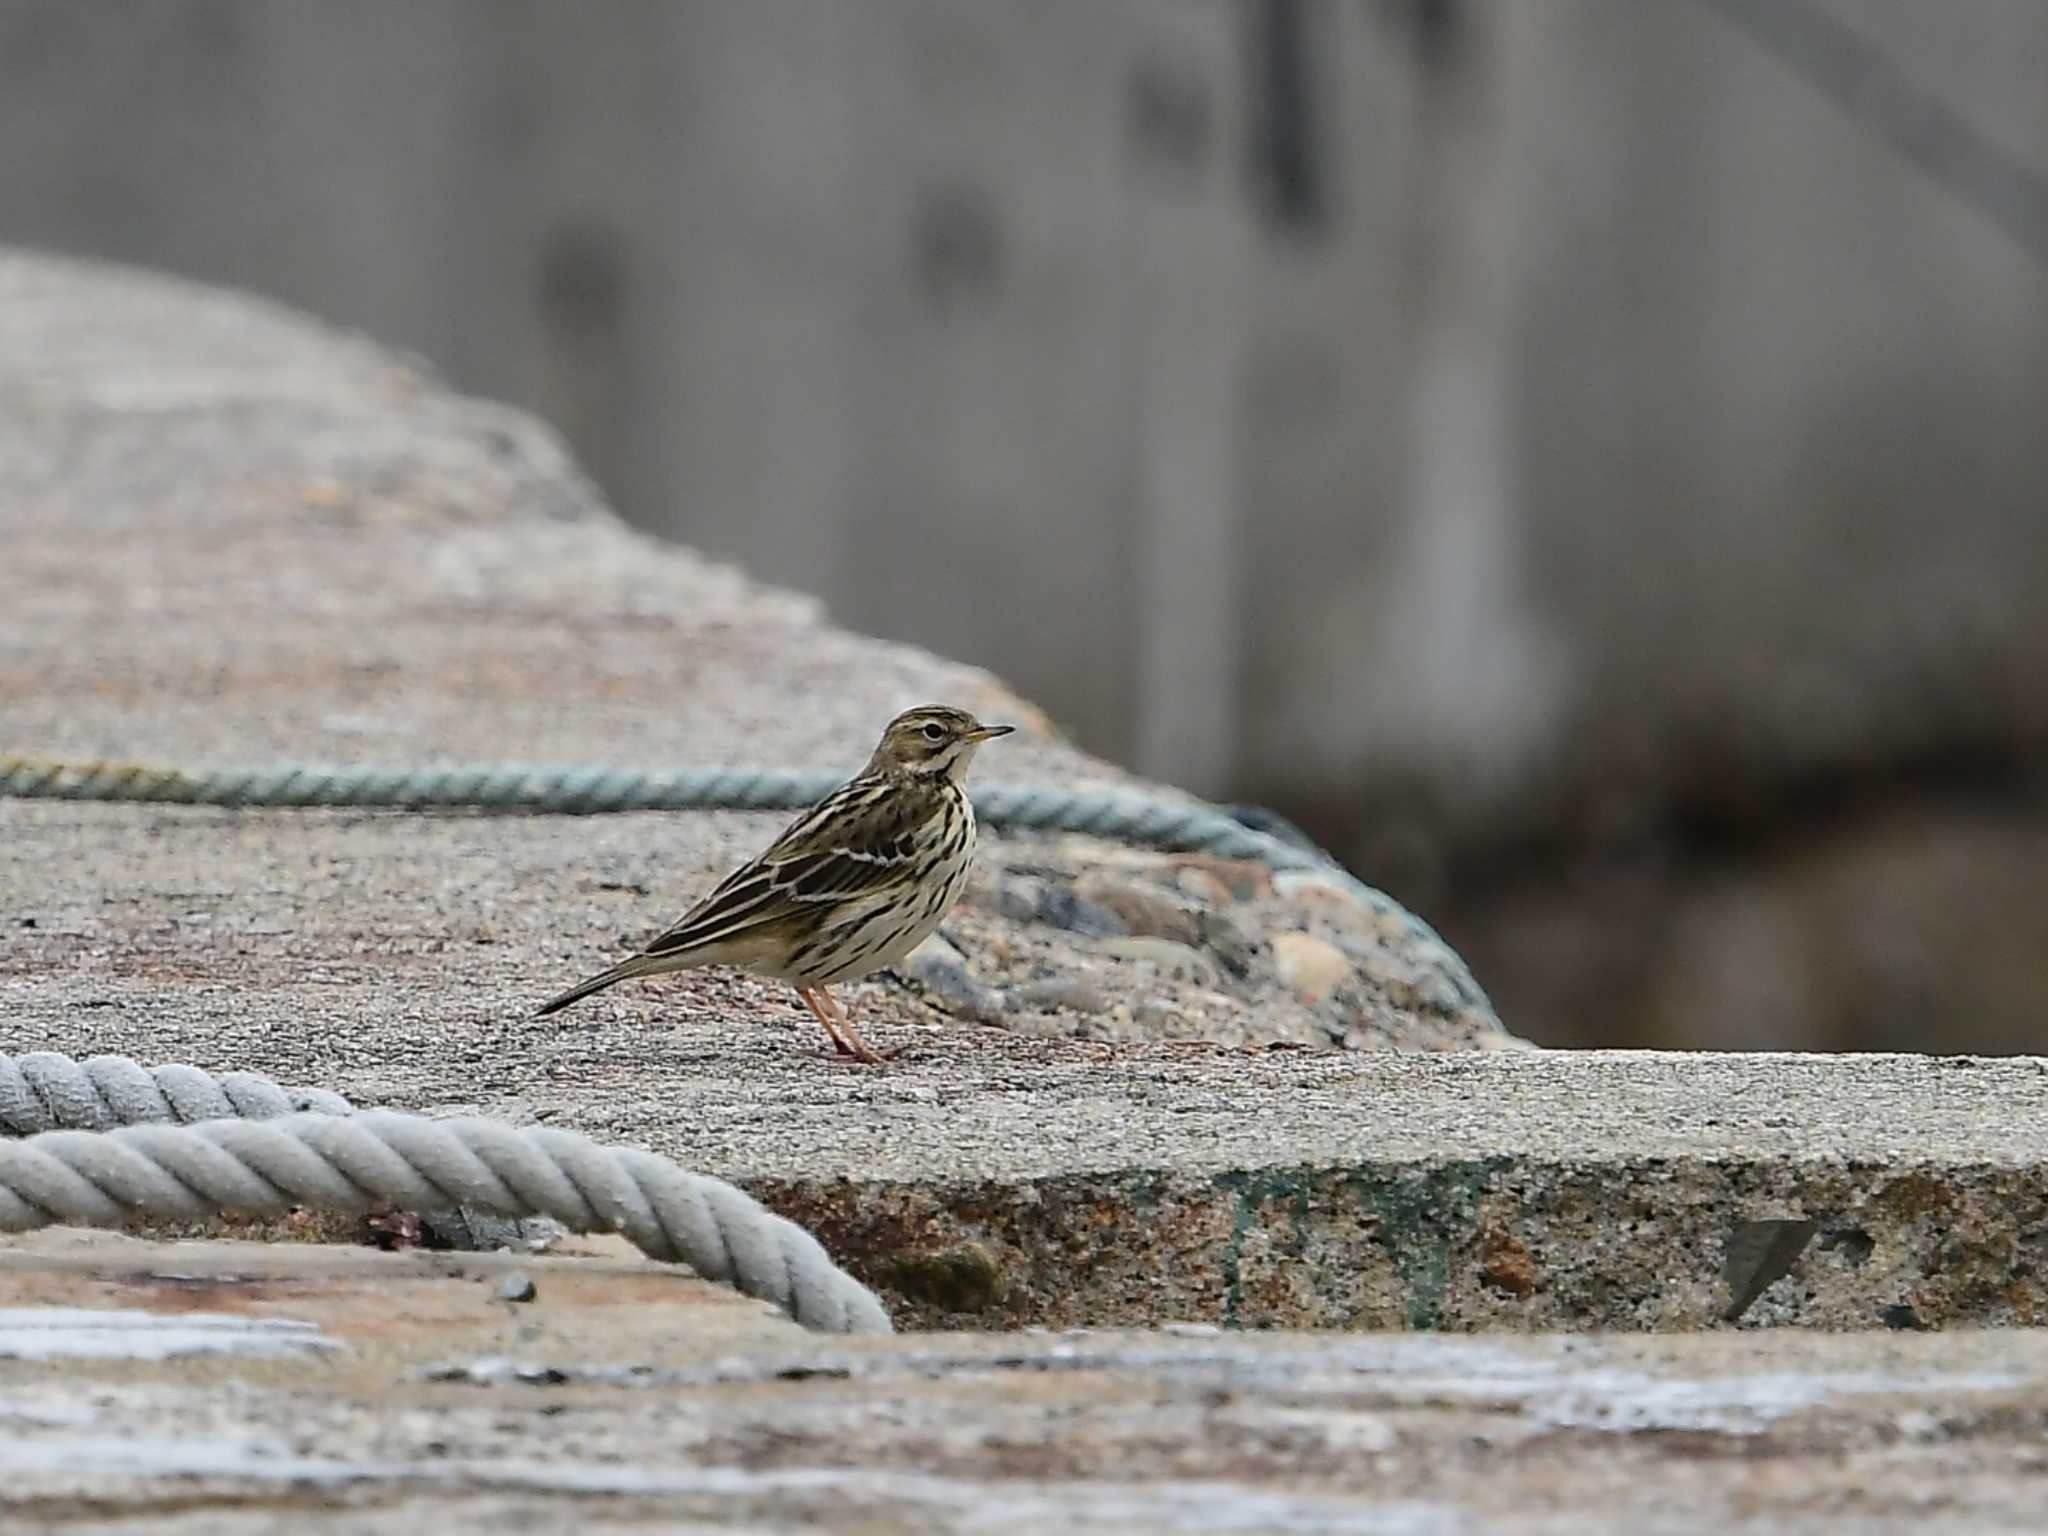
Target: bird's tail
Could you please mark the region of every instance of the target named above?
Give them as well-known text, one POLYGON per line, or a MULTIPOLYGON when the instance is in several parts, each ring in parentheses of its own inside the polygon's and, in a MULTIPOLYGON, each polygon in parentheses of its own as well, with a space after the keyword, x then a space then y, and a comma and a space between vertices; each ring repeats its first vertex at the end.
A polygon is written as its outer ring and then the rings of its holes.
POLYGON ((664 956, 636 955, 601 973, 587 979, 550 1000, 536 1010, 536 1016, 548 1015, 623 980, 666 968, 673 968, 673 961, 664 956))

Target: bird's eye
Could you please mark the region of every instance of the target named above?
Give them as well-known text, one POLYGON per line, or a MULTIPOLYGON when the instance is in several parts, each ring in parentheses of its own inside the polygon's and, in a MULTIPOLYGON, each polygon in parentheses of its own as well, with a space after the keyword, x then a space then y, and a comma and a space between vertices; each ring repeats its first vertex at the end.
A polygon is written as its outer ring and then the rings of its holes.
POLYGON ((928 741, 937 742, 944 737, 944 728, 936 722, 928 722, 922 728, 922 734, 928 741))

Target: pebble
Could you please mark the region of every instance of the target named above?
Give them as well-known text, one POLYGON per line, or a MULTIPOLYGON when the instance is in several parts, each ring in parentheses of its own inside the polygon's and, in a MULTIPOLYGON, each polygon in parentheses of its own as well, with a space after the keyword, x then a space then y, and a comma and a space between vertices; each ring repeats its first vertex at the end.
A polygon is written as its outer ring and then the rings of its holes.
POLYGON ((1087 886, 1085 899, 1106 910, 1120 920, 1125 931, 1133 935, 1163 938, 1189 945, 1200 943, 1202 911, 1140 886, 1119 882, 1092 881, 1087 886))
POLYGON ((503 1279, 496 1289, 495 1299, 512 1303, 527 1303, 536 1299, 538 1289, 530 1276, 523 1272, 514 1272, 503 1279))
POLYGON ((1307 898, 1321 904, 1339 903, 1354 907, 1362 905, 1358 896, 1345 882, 1334 876, 1307 870, 1280 871, 1272 876, 1272 888, 1277 895, 1292 900, 1307 898))
POLYGON ((923 990, 927 998, 944 1012, 984 1023, 1002 1022, 1003 1010, 999 997, 968 972, 958 949, 935 933, 898 967, 899 972, 923 990))
POLYGON ((1139 1002, 1133 1010, 1134 1022, 1139 1029, 1148 1035, 1159 1038, 1174 1038, 1182 1033, 1184 1014, 1172 1000, 1163 998, 1149 998, 1139 1002))
POLYGON ((1122 920, 1113 912, 1076 892, 1071 886, 1054 882, 1012 880, 1004 882, 997 892, 996 906, 1001 915, 1020 922, 1038 922, 1091 937, 1108 937, 1129 932, 1122 920))
POLYGON ((908 974, 915 974, 913 969, 920 961, 928 963, 943 962, 965 968, 965 954, 946 937, 943 931, 935 931, 906 959, 901 968, 908 974))
POLYGON ((1013 1007, 1039 1012, 1098 1014, 1110 1008, 1109 998, 1097 988, 1078 978, 1054 977, 1030 983, 1014 990, 1009 996, 1013 1007))
POLYGON ((1203 914, 1201 925, 1202 941, 1232 975, 1244 977, 1256 967, 1265 946, 1265 938, 1251 930, 1237 918, 1225 912, 1213 911, 1203 914))
POLYGON ((1274 874, 1262 864, 1253 861, 1221 858, 1208 855, 1183 855, 1179 861, 1181 874, 1205 878, 1221 886, 1233 900, 1255 900, 1274 889, 1274 874))
POLYGON ((1147 935, 1105 939, 1099 947, 1100 952, 1111 957, 1153 966, 1162 974, 1170 978, 1197 982, 1210 987, 1220 986, 1223 979, 1216 963, 1210 957, 1186 944, 1147 935))
POLYGON ((1312 1004, 1321 1002, 1352 976, 1351 964, 1342 951, 1326 940, 1305 932, 1278 932, 1270 936, 1276 971, 1282 983, 1304 1001, 1312 1004))

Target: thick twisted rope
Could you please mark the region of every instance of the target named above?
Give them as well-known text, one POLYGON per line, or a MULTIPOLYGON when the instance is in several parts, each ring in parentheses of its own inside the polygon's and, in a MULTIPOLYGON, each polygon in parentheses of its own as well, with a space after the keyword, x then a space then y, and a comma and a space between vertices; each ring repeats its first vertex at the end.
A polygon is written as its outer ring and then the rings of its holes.
MULTIPOLYGON (((641 770, 498 765, 382 769, 298 764, 188 771, 125 762, 66 762, 0 754, 0 797, 268 808, 478 809, 535 814, 597 814, 658 810, 800 810, 814 803, 839 782, 829 775, 758 769, 641 770)), ((1462 961, 1434 930, 1383 892, 1360 881, 1327 855, 1250 826, 1199 802, 1163 798, 1137 789, 988 783, 972 790, 977 816, 994 830, 1077 832, 1143 846, 1258 862, 1277 871, 1314 872, 1340 884, 1372 912, 1407 927, 1444 987, 1428 1001, 1447 1010, 1463 1006, 1494 1016, 1489 1000, 1462 961)))
MULTIPOLYGON (((23 1137, 61 1129, 97 1131, 141 1123, 193 1124, 216 1119, 271 1119, 302 1111, 347 1115, 356 1111, 343 1096, 315 1087, 285 1088, 260 1073, 232 1072, 217 1077, 191 1065, 173 1063, 147 1067, 129 1057, 105 1054, 81 1061, 57 1052, 45 1051, 12 1056, 0 1051, 0 1135, 23 1137)), ((559 1231, 549 1223, 503 1220, 470 1208, 419 1212, 423 1231, 448 1246, 469 1251, 524 1248, 559 1231)))
POLYGON ((546 1216, 578 1232, 619 1232, 652 1259, 684 1263, 701 1276, 773 1302, 806 1327, 835 1332, 889 1332, 891 1324, 877 1297, 835 1265, 810 1235, 724 1182, 687 1173, 663 1157, 639 1150, 605 1148, 577 1134, 552 1128, 521 1129, 478 1118, 436 1120, 384 1111, 343 1116, 310 1111, 273 1119, 134 1125, 103 1131, 56 1130, 0 1144, 0 1233, 60 1224, 118 1226, 133 1216, 190 1221, 221 1213, 276 1214, 300 1206, 359 1213, 385 1201, 405 1210, 474 1208, 509 1217, 546 1216))
MULTIPOLYGON (((870 1292, 835 1267, 811 1237, 726 1183, 683 1171, 651 1153, 610 1152, 563 1131, 535 1132, 543 1149, 587 1194, 573 1212, 534 1201, 531 1190, 556 1198, 560 1190, 536 1176, 533 1155, 519 1153, 502 1188, 477 1182, 472 1168, 444 1142, 420 1138, 408 1127, 399 1141, 404 1197, 362 1184, 337 1205, 331 1182, 307 1188, 305 1199, 286 1198, 298 1187, 233 1175, 218 1206, 176 1206, 176 1200, 210 1195, 208 1186, 144 1183, 132 1207, 148 1215, 183 1219, 220 1210, 271 1211, 302 1203, 355 1212, 382 1198, 426 1216, 453 1216, 464 1246, 495 1246, 521 1234, 515 1219, 543 1214, 579 1231, 620 1230, 652 1257, 681 1260, 701 1274, 783 1307, 807 1325, 841 1332, 886 1330, 888 1321, 870 1292), (606 1158, 618 1163, 653 1193, 638 1205, 620 1204, 606 1158), (595 1223, 589 1211, 627 1210, 639 1227, 608 1217, 595 1223), (658 1231, 646 1227, 646 1210, 660 1218, 658 1231), (590 1184, 593 1168, 612 1183, 590 1184)), ((91 1181, 91 1167, 132 1167, 116 1153, 82 1154, 95 1135, 127 1127, 174 1130, 234 1119, 272 1124, 352 1116, 388 1142, 391 1121, 460 1128, 497 1122, 359 1114, 344 1097, 322 1089, 285 1087, 256 1072, 214 1075, 185 1064, 145 1065, 110 1054, 81 1060, 46 1051, 0 1056, 0 1136, 21 1137, 91 1181)), ((97 1197, 61 1177, 53 1185, 51 1164, 30 1159, 38 1183, 20 1183, 0 1143, 0 1231, 65 1221, 99 1224, 118 1193, 95 1181, 97 1197), (16 1221, 14 1212, 33 1205, 47 1213, 39 1220, 16 1221), (46 1204, 37 1192, 51 1189, 62 1204, 46 1204)), ((187 1150, 157 1160, 174 1175, 196 1143, 172 1143, 187 1150)), ((372 1172, 391 1171, 388 1159, 372 1172)))
POLYGON ((103 1055, 81 1061, 57 1052, 43 1051, 14 1056, 0 1051, 0 1136, 25 1137, 60 1129, 100 1131, 126 1125, 156 1123, 189 1124, 222 1119, 272 1119, 307 1111, 338 1115, 353 1114, 353 1107, 343 1096, 318 1088, 285 1088, 258 1072, 232 1072, 216 1077, 196 1067, 175 1063, 146 1067, 127 1056, 103 1055))

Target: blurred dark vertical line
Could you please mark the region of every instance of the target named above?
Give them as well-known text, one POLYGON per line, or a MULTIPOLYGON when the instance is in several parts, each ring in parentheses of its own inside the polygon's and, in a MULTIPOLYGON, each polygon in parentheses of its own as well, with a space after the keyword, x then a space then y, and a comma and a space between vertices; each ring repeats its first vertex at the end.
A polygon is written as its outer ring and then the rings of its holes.
POLYGON ((1983 132, 1934 95, 1906 80, 1879 47, 1832 15, 1805 0, 1695 0, 1723 19, 1956 199, 1992 223, 2043 265, 2048 265, 2048 176, 1983 132))
POLYGON ((601 220, 569 221, 548 231, 540 248, 532 298, 543 345, 544 376, 538 381, 538 405, 563 434, 580 461, 614 496, 626 482, 630 446, 621 427, 628 407, 625 344, 629 298, 625 235, 601 220))
POLYGON ((1324 225, 1327 213, 1324 147, 1315 100, 1304 0, 1260 0, 1252 25, 1253 177, 1266 219, 1275 228, 1301 234, 1313 233, 1324 225))
POLYGON ((1490 143, 1495 89, 1491 54, 1479 32, 1487 18, 1475 18, 1466 0, 1381 0, 1384 15, 1409 51, 1415 78, 1400 245, 1403 310, 1414 367, 1441 326, 1454 323, 1471 294, 1475 199, 1487 196, 1477 188, 1494 153, 1490 143))
POLYGON ((1403 0, 1408 25, 1419 65, 1425 74, 1442 73, 1456 66, 1469 29, 1463 0, 1403 0))

